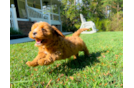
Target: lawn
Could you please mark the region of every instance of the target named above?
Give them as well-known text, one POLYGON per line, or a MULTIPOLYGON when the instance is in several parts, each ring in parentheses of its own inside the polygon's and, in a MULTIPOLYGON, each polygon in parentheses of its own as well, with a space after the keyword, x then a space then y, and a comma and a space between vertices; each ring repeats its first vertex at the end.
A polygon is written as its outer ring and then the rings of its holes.
MULTIPOLYGON (((34 46, 34 42, 30 42, 18 44, 14 44, 10 45, 10 84, 11 88, 47 88, 45 87, 52 88, 122 88, 123 86, 123 32, 97 32, 99 33, 89 34, 82 34, 79 36, 83 39, 87 46, 90 54, 92 56, 85 58, 83 52, 79 52, 79 58, 74 60, 72 56, 70 59, 69 59, 58 61, 54 62, 56 63, 46 66, 28 67, 25 63, 34 59, 38 52, 38 48, 34 46)), ((70 36, 72 35, 67 35, 70 36)))

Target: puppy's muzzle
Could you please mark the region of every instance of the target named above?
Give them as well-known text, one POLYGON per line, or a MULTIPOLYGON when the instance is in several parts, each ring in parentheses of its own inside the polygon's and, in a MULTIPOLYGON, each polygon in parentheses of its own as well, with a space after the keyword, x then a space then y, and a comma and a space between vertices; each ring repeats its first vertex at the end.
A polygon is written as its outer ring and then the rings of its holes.
POLYGON ((37 34, 37 32, 33 32, 33 36, 35 39, 35 35, 37 34))

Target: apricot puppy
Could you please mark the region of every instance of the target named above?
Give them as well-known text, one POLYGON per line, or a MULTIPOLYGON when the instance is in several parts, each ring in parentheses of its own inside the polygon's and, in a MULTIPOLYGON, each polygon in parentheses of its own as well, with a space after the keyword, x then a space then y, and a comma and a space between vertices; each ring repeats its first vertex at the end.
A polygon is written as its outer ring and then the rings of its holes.
POLYGON ((29 33, 29 37, 33 39, 35 39, 36 42, 35 45, 36 46, 40 49, 39 50, 38 54, 33 61, 29 61, 25 63, 29 66, 35 67, 33 66, 42 65, 40 66, 44 65, 48 65, 52 63, 56 60, 59 60, 68 58, 73 55, 74 55, 75 60, 77 58, 79 50, 80 51, 84 51, 85 56, 86 55, 90 55, 89 54, 88 50, 85 44, 81 38, 79 36, 82 31, 87 30, 88 30, 87 28, 83 28, 78 30, 70 37, 66 37, 54 26, 52 26, 45 22, 37 22, 32 25, 31 30, 29 33))

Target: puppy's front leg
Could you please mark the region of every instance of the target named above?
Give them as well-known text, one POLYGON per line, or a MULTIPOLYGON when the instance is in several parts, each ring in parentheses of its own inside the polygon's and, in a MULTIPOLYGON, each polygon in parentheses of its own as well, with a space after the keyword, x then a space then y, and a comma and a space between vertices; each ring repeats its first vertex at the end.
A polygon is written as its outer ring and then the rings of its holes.
POLYGON ((25 63, 29 66, 30 66, 34 67, 38 65, 38 60, 42 59, 40 58, 45 58, 46 56, 47 55, 41 52, 39 52, 35 59, 33 61, 29 61, 25 63))
POLYGON ((52 54, 47 54, 46 57, 39 60, 38 59, 38 64, 42 66, 43 65, 48 65, 52 64, 55 60, 57 60, 61 59, 62 55, 61 51, 57 51, 52 54))
POLYGON ((39 60, 38 59, 38 64, 42 66, 44 65, 48 65, 54 62, 55 60, 54 56, 53 58, 50 54, 46 56, 46 57, 39 60))

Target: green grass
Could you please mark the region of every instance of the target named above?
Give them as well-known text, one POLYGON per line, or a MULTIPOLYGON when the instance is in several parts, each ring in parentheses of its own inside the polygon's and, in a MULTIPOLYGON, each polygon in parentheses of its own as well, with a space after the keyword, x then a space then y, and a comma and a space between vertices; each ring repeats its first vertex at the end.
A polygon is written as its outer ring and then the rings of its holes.
POLYGON ((89 50, 91 56, 89 58, 85 58, 83 52, 79 52, 79 58, 74 60, 72 56, 70 59, 69 59, 58 61, 55 62, 55 63, 48 66, 39 66, 32 68, 34 67, 28 67, 25 63, 34 59, 38 52, 38 48, 34 46, 34 42, 30 42, 18 44, 14 44, 10 45, 10 84, 11 88, 38 88, 45 88, 48 83, 48 87, 51 88, 122 88, 123 86, 123 32, 97 32, 99 33, 89 34, 82 34, 79 36, 83 39, 87 46, 89 50))

